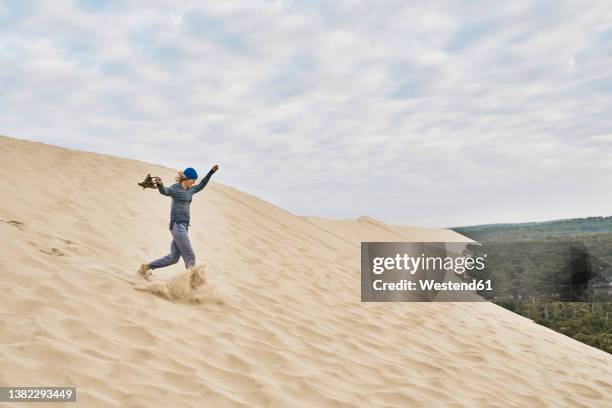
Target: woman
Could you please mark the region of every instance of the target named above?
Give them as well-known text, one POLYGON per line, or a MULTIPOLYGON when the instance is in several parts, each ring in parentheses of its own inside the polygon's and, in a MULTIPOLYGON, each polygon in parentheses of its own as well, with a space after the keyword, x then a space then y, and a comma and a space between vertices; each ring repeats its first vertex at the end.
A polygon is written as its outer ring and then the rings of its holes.
POLYGON ((138 272, 144 279, 149 280, 152 274, 151 270, 171 265, 177 263, 182 255, 186 269, 195 265, 195 255, 191 246, 188 234, 188 229, 190 218, 190 212, 189 210, 193 195, 203 189, 207 185, 212 175, 219 169, 219 165, 214 165, 208 173, 198 184, 194 186, 195 182, 198 177, 196 170, 192 168, 186 168, 183 172, 179 171, 178 176, 174 179, 178 182, 167 188, 163 185, 162 181, 159 177, 155 177, 159 192, 164 195, 172 197, 171 211, 169 228, 173 238, 171 245, 169 254, 148 264, 142 264, 138 272))

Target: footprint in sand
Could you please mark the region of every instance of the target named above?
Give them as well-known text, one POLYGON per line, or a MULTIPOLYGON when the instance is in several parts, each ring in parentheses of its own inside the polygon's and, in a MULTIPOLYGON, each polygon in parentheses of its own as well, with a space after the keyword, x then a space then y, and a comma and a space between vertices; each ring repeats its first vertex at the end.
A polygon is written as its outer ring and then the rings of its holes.
POLYGON ((24 223, 21 222, 16 220, 11 220, 5 221, 7 220, 0 220, 0 222, 2 222, 16 227, 20 229, 24 226, 24 223))
POLYGON ((41 249, 40 251, 48 255, 55 256, 63 256, 66 254, 57 248, 52 248, 49 250, 45 250, 41 249))

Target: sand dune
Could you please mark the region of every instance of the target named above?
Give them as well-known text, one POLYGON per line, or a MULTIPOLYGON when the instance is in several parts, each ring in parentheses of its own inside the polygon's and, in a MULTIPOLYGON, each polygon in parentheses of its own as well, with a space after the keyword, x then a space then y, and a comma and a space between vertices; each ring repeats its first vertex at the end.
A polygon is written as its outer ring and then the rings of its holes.
MULTIPOLYGON (((444 241, 465 239, 452 231, 394 226, 368 218, 340 221, 298 216, 223 184, 222 171, 192 203, 191 237, 199 265, 204 265, 209 285, 225 285, 232 294, 222 305, 215 302, 192 304, 171 301, 134 289, 134 274, 139 264, 167 253, 171 238, 168 230, 169 198, 135 185, 147 172, 160 176, 169 185, 176 171, 154 164, 0 137, 2 193, 0 197, 1 271, 0 288, 0 385, 76 385, 79 403, 65 406, 102 407, 304 406, 475 407, 541 406, 612 407, 612 356, 543 327, 489 303, 360 303, 359 241, 444 241)), ((185 270, 182 263, 154 272, 157 279, 167 279, 185 270)))

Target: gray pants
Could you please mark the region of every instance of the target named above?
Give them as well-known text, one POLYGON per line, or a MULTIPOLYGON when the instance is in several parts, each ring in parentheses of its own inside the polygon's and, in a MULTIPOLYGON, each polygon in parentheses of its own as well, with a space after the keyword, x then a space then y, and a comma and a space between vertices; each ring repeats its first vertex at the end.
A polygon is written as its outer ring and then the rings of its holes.
POLYGON ((170 254, 153 261, 149 265, 150 269, 155 269, 165 267, 177 263, 182 255, 185 265, 185 267, 188 268, 195 265, 195 255, 188 236, 188 228, 186 224, 173 223, 171 231, 173 238, 170 248, 170 254))

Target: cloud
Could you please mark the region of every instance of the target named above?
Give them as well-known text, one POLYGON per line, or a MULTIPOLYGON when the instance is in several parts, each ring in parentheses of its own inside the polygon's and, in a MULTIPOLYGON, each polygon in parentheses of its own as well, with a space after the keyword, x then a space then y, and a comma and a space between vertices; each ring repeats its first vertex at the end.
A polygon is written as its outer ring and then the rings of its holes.
POLYGON ((611 145, 606 138, 612 131, 611 99, 612 7, 604 2, 522 2, 486 7, 484 2, 417 2, 301 1, 201 2, 68 0, 49 2, 4 2, 0 10, 0 134, 156 162, 174 167, 223 165, 222 181, 297 213, 343 218, 368 214, 393 223, 437 226, 610 214, 611 145))

